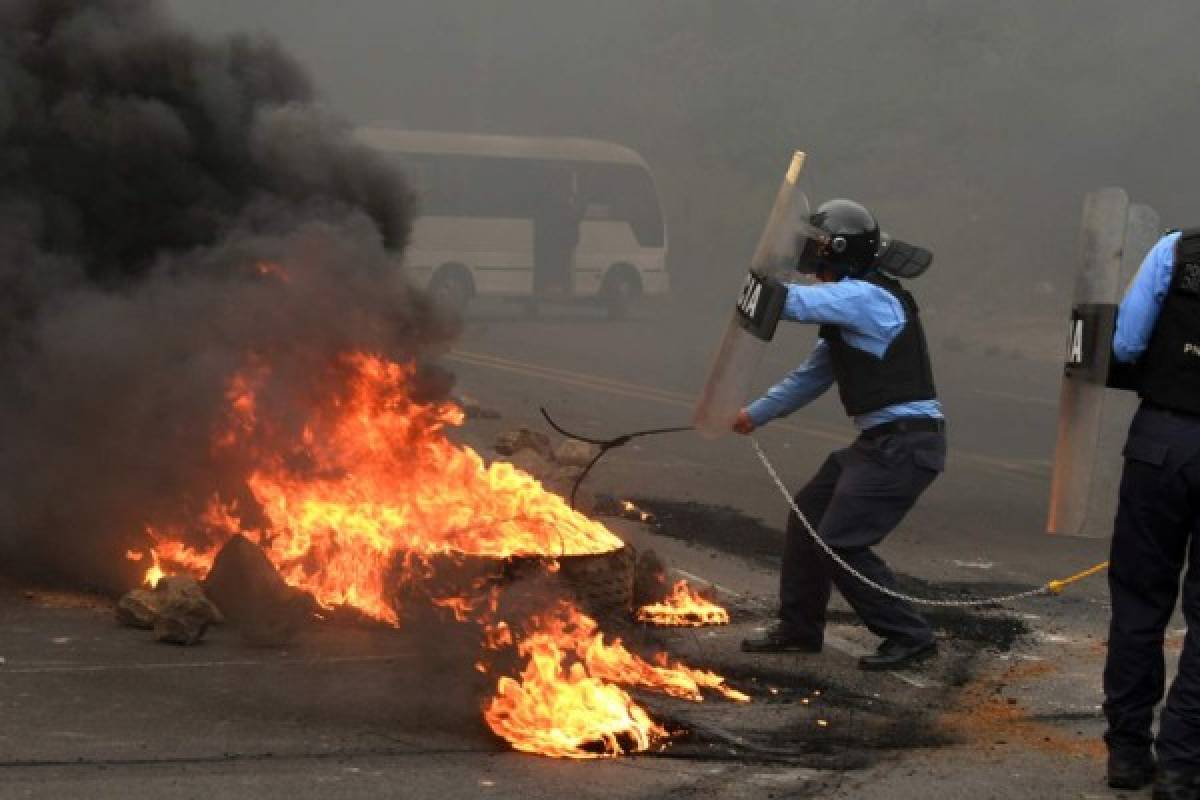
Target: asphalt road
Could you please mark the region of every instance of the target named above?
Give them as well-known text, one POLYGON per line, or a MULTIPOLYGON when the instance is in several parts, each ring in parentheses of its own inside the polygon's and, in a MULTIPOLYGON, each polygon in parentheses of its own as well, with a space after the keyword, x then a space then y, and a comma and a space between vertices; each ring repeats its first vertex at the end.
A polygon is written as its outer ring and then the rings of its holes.
MULTIPOLYGON (((696 537, 664 516, 657 527, 612 522, 636 548, 654 547, 678 573, 716 584, 736 618, 730 628, 665 635, 671 652, 720 670, 756 697, 750 705, 653 706, 706 732, 663 755, 573 764, 508 752, 479 721, 475 679, 441 663, 429 638, 388 631, 322 627, 285 650, 250 649, 220 628, 200 647, 183 649, 154 644, 145 634, 115 627, 107 604, 85 597, 5 586, 0 600, 0 798, 386 797, 639 798, 829 797, 868 798, 1106 797, 1096 739, 1106 593, 1102 579, 1082 584, 1063 597, 939 619, 942 655, 932 667, 909 673, 862 674, 853 661, 876 642, 848 613, 836 614, 827 652, 818 657, 750 659, 736 651, 739 638, 769 621, 775 581, 771 549, 786 510, 744 440, 731 436, 711 441, 687 434, 638 443, 612 454, 597 471, 590 489, 686 507, 698 513, 696 537)), ((1105 542, 1045 536, 1044 524, 1058 367, 1052 361, 991 355, 983 347, 939 355, 939 379, 952 427, 951 465, 883 550, 918 591, 984 594, 1033 586, 1103 559, 1105 542)), ((543 427, 537 408, 544 405, 569 426, 600 435, 685 422, 722 321, 643 311, 631 321, 609 324, 587 310, 567 309, 528 321, 499 305, 479 308, 447 363, 459 376, 460 389, 501 414, 501 419, 473 421, 458 435, 482 448, 496 432, 519 425, 543 427)), ((799 482, 853 433, 830 400, 760 433, 763 444, 789 480, 799 482)), ((763 380, 793 365, 809 342, 791 331, 769 350, 763 380)))
MULTIPOLYGON (((935 370, 950 426, 950 466, 913 513, 905 540, 927 572, 927 561, 986 560, 1014 580, 1043 574, 1048 560, 1061 557, 1064 567, 1103 559, 1104 543, 1044 536, 1060 368, 1052 356, 1038 360, 986 355, 984 344, 972 351, 936 354, 935 370)), ((564 424, 602 436, 636 429, 687 423, 725 320, 645 311, 632 321, 613 324, 583 309, 565 309, 538 321, 526 321, 501 306, 487 306, 476 315, 448 364, 458 373, 462 390, 531 424, 542 425, 537 408, 544 405, 564 424)), ((712 440, 686 433, 668 438, 640 440, 613 457, 597 472, 595 485, 618 494, 646 494, 736 507, 763 520, 781 521, 784 513, 778 493, 767 481, 748 443, 734 435, 712 440)), ((759 440, 784 475, 799 483, 816 468, 831 449, 847 444, 855 436, 832 391, 811 407, 758 432, 759 440)), ((811 347, 812 331, 785 325, 758 370, 763 387, 796 365, 811 347)), ((1057 354, 1057 341, 1047 348, 1057 354)))

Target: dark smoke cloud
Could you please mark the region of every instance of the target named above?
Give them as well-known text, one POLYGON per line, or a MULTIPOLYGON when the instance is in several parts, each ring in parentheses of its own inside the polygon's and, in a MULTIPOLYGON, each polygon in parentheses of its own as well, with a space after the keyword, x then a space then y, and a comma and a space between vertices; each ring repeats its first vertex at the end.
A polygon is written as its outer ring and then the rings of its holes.
POLYGON ((404 282, 397 263, 412 224, 412 197, 400 176, 352 140, 345 126, 315 104, 305 73, 269 40, 241 37, 203 42, 180 31, 149 0, 0 0, 0 365, 6 381, 0 396, 0 567, 48 569, 113 587, 125 580, 121 555, 149 522, 185 524, 215 491, 236 492, 246 466, 214 455, 210 441, 231 375, 256 357, 271 361, 272 374, 261 399, 286 433, 329 388, 341 351, 361 348, 397 358, 420 358, 452 332, 404 282), (264 261, 282 265, 286 278, 258 269, 264 261))

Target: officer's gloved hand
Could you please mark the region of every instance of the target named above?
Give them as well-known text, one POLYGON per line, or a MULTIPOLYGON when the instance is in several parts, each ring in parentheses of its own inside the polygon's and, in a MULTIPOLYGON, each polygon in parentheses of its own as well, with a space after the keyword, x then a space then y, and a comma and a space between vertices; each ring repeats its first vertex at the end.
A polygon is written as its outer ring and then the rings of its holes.
POLYGON ((747 435, 753 432, 756 426, 745 409, 741 409, 732 427, 735 432, 740 434, 747 435))

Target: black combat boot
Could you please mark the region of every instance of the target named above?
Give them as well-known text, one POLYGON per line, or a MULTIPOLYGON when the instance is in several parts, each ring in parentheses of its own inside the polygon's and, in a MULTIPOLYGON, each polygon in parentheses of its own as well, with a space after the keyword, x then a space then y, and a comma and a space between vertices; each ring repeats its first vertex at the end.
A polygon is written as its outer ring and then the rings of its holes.
POLYGON ((936 655, 937 651, 936 641, 932 639, 926 642, 914 643, 904 643, 889 639, 883 641, 874 654, 863 656, 859 661, 860 669, 868 671, 883 671, 901 669, 921 663, 936 655))
POLYGON ((1153 782, 1156 774, 1156 765, 1152 755, 1148 748, 1144 751, 1117 751, 1109 753, 1107 765, 1107 783, 1110 788, 1126 790, 1138 790, 1153 782))

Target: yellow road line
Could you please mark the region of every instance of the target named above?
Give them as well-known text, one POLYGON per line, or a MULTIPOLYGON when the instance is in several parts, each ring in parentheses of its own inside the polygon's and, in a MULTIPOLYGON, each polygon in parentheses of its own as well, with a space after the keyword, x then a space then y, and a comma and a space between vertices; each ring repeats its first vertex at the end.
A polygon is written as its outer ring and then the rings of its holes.
POLYGON ((644 385, 634 384, 594 375, 558 369, 525 362, 519 362, 484 354, 456 350, 448 357, 459 361, 525 373, 536 373, 545 377, 609 387, 620 393, 627 393, 645 397, 650 396, 676 404, 691 406, 695 399, 689 395, 644 385))
MULTIPOLYGON (((696 399, 690 395, 580 372, 565 370, 471 351, 453 350, 445 358, 466 364, 606 393, 692 410, 696 399)), ((986 470, 1038 480, 1047 479, 1046 473, 1022 463, 985 455, 956 450, 953 457, 966 461, 986 470)), ((830 442, 846 443, 852 435, 851 431, 840 431, 820 425, 799 426, 789 422, 773 422, 772 427, 830 442)))
MULTIPOLYGON (((546 367, 463 351, 455 351, 446 357, 463 363, 608 393, 653 402, 657 402, 690 410, 694 408, 695 398, 688 395, 586 374, 546 367)), ((775 422, 773 426, 782 429, 841 444, 847 441, 847 434, 817 427, 801 427, 785 422, 775 422)))

